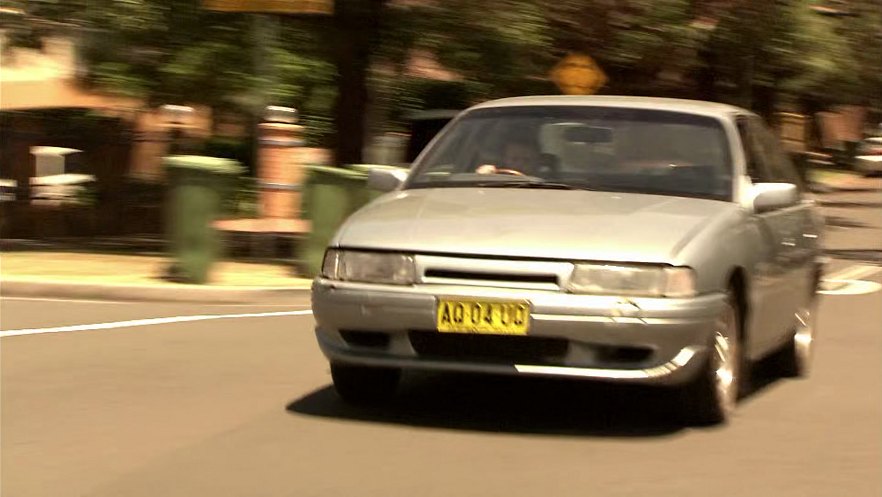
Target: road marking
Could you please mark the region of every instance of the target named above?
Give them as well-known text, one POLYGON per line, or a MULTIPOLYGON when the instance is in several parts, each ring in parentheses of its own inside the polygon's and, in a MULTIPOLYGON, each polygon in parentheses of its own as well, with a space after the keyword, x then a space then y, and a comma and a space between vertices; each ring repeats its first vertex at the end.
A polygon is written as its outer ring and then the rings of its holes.
POLYGON ((818 293, 825 295, 862 295, 876 292, 882 289, 882 284, 872 281, 862 280, 876 274, 882 272, 882 266, 860 265, 854 265, 827 276, 822 281, 818 293))
POLYGON ((817 292, 824 295, 861 295, 873 293, 882 290, 882 284, 873 281, 861 280, 823 280, 822 289, 817 292))
POLYGON ((313 310, 306 310, 286 311, 255 313, 231 314, 199 315, 180 316, 142 319, 113 322, 42 328, 23 329, 0 331, 0 338, 25 335, 100 330, 158 325, 175 323, 225 319, 291 316, 311 315, 313 310))
POLYGON ((199 304, 187 303, 191 305, 213 307, 249 307, 253 308, 270 307, 302 308, 310 308, 310 304, 260 304, 256 303, 248 304, 237 304, 215 303, 205 303, 199 304))
POLYGON ((851 280, 857 280, 871 276, 882 271, 882 266, 854 265, 827 276, 824 279, 828 281, 851 280))
POLYGON ((23 301, 52 302, 84 303, 101 304, 126 304, 130 305, 138 302, 114 301, 79 299, 44 298, 34 297, 9 297, 3 296, 0 301, 6 301, 10 300, 23 301))
MULTIPOLYGON (((93 300, 85 299, 44 298, 36 297, 10 297, 0 296, 0 302, 7 301, 23 301, 46 302, 82 303, 93 304, 126 305, 140 304, 143 302, 131 301, 93 300)), ((253 303, 249 304, 207 303, 181 302, 173 301, 161 301, 152 303, 158 305, 184 305, 200 307, 249 307, 253 308, 270 307, 303 308, 308 308, 309 304, 298 305, 286 304, 267 304, 253 303)))

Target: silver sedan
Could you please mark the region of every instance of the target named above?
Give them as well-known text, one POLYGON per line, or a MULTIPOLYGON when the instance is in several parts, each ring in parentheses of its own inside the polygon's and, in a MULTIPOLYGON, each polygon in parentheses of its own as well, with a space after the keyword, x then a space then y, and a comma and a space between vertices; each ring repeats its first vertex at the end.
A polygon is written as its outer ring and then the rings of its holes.
POLYGON ((349 218, 333 239, 312 292, 318 344, 331 363, 334 384, 341 397, 352 402, 376 401, 393 395, 403 368, 553 376, 677 386, 683 394, 684 413, 697 423, 726 422, 745 387, 751 362, 773 354, 784 373, 796 376, 807 373, 814 338, 813 305, 822 269, 819 246, 822 224, 791 163, 760 118, 740 108, 705 102, 625 97, 526 97, 494 101, 470 108, 452 121, 416 160, 409 172, 386 170, 372 172, 368 184, 387 193, 349 218))

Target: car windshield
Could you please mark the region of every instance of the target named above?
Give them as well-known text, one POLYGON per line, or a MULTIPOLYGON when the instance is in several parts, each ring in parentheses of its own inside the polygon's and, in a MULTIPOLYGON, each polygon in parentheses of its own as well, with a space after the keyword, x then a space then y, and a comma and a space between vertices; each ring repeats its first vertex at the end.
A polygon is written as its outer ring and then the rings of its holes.
POLYGON ((731 198, 732 168, 726 135, 720 121, 710 117, 671 111, 583 106, 526 106, 481 109, 470 112, 453 123, 414 166, 414 172, 406 188, 493 187, 568 188, 670 195, 726 200, 731 198))

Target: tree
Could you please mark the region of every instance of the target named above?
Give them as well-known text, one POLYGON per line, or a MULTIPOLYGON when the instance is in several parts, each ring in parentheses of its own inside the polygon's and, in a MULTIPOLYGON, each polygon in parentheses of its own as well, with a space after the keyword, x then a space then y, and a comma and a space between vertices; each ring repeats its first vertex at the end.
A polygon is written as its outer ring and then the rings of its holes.
MULTIPOLYGON (((64 2, 33 0, 19 3, 34 17, 61 19, 78 26, 84 36, 89 83, 106 90, 141 98, 150 104, 186 102, 242 111, 256 116, 266 103, 298 106, 314 136, 334 146, 337 163, 359 162, 367 131, 401 115, 403 110, 450 102, 458 107, 482 99, 526 93, 555 92, 547 80, 549 69, 568 51, 586 52, 596 58, 611 78, 604 92, 692 97, 736 102, 768 114, 777 107, 780 97, 814 96, 843 101, 879 99, 882 74, 879 0, 852 0, 857 17, 846 19, 821 18, 811 8, 815 0, 559 0, 552 3, 536 0, 336 0, 332 17, 265 16, 207 12, 198 0, 72 0, 64 2), (409 76, 415 54, 438 63, 454 76, 443 82, 430 82, 409 76)), ((36 43, 42 32, 34 23, 22 22, 14 32, 21 43, 36 43)))
POLYGON ((853 64, 857 72, 854 91, 856 98, 851 103, 867 104, 873 106, 877 111, 882 112, 882 0, 851 0, 852 16, 837 20, 837 25, 834 29, 842 36, 847 38, 850 51, 854 59, 853 64))
POLYGON ((368 75, 373 53, 380 42, 382 17, 387 0, 336 0, 332 20, 332 29, 328 30, 328 44, 332 49, 332 55, 337 71, 337 97, 334 109, 335 138, 334 145, 336 164, 362 163, 362 152, 366 138, 365 119, 369 104, 368 75))
POLYGON ((83 62, 87 70, 82 81, 85 85, 104 92, 141 99, 148 108, 168 103, 204 105, 216 109, 258 116, 266 103, 300 107, 316 140, 329 131, 327 120, 334 97, 333 67, 325 61, 321 45, 303 26, 290 26, 270 21, 270 29, 263 33, 259 28, 263 19, 254 15, 218 13, 202 9, 201 0, 69 0, 62 2, 31 0, 18 5, 25 13, 11 27, 12 44, 38 47, 42 38, 64 20, 65 34, 78 37, 83 62))

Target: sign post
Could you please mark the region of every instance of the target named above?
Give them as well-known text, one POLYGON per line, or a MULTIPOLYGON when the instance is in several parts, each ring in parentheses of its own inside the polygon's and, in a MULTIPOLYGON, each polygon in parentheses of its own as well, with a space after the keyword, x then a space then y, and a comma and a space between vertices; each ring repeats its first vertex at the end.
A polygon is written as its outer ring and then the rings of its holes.
POLYGON ((328 15, 333 14, 334 0, 202 0, 204 9, 223 12, 236 12, 282 14, 305 14, 328 15))

